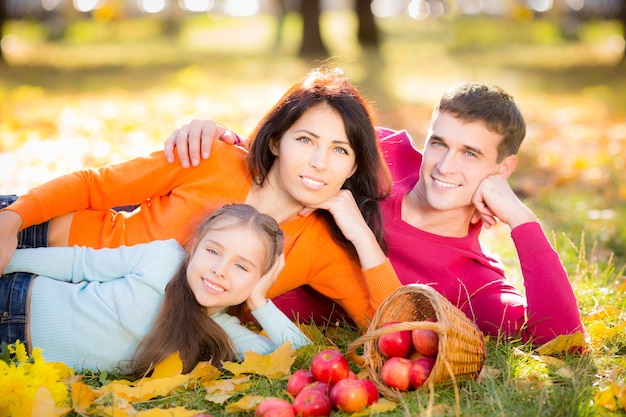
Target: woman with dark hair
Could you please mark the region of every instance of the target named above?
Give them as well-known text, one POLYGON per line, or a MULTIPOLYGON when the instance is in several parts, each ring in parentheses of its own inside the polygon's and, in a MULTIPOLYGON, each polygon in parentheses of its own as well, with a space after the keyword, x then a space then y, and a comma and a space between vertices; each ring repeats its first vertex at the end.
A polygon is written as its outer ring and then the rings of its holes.
POLYGON ((387 196, 390 188, 390 177, 381 155, 368 106, 356 88, 348 82, 342 72, 336 69, 320 68, 310 72, 304 79, 292 87, 265 116, 255 131, 250 152, 217 141, 213 145, 210 158, 190 169, 169 165, 161 151, 120 164, 79 171, 56 179, 33 189, 0 213, 0 267, 4 266, 18 245, 30 245, 45 237, 49 246, 83 245, 96 248, 135 244, 158 239, 175 238, 182 243, 196 219, 226 203, 246 203, 275 218, 284 230, 286 265, 268 295, 272 298, 296 288, 307 285, 339 304, 360 327, 366 327, 377 307, 400 283, 384 252, 379 202, 387 196), (138 205, 132 212, 119 212, 110 208, 123 205, 138 205), (312 216, 299 215, 310 210, 316 210, 312 216))
POLYGON ((22 314, 28 320, 20 321, 3 320, 0 326, 0 341, 10 343, 21 339, 30 351, 35 346, 42 349, 47 360, 63 362, 75 369, 102 370, 119 368, 136 379, 149 374, 154 366, 178 351, 185 372, 191 371, 199 361, 208 361, 221 368, 223 361, 240 359, 248 349, 261 353, 271 352, 280 344, 290 342, 295 349, 311 342, 265 295, 283 266, 283 233, 274 219, 245 204, 231 204, 219 208, 200 225, 185 250, 173 239, 116 248, 95 249, 83 247, 17 249, 6 269, 9 274, 0 277, 0 303, 22 314), (244 302, 268 335, 263 336, 243 326, 233 315, 244 302), (31 290, 18 297, 17 287, 31 290))

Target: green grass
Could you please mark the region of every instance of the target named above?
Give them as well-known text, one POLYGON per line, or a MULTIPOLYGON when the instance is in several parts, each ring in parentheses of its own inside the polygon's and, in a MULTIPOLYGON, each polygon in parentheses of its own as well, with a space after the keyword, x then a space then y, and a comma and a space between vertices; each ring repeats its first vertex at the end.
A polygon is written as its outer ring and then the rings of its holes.
MULTIPOLYGON (((354 42, 354 19, 346 13, 324 15, 323 27, 336 63, 341 64, 374 105, 378 124, 408 130, 419 146, 425 134, 432 106, 446 86, 469 79, 499 84, 516 97, 529 124, 528 134, 519 156, 521 162, 511 182, 539 216, 562 259, 578 298, 584 322, 591 331, 593 350, 588 356, 568 355, 558 367, 534 357, 531 347, 515 342, 489 341, 485 376, 475 381, 458 381, 461 416, 587 416, 624 415, 624 409, 612 412, 596 405, 594 395, 613 383, 623 385, 626 342, 621 334, 610 332, 625 322, 626 298, 623 284, 626 261, 626 189, 623 172, 626 161, 626 100, 626 78, 616 64, 620 53, 611 49, 610 39, 620 31, 615 22, 593 22, 583 27, 578 40, 562 37, 557 27, 549 21, 520 21, 483 18, 414 21, 402 18, 380 21, 383 37, 380 57, 361 50, 354 42)), ((249 133, 266 110, 309 68, 319 63, 297 59, 299 21, 289 14, 278 49, 274 48, 275 28, 271 17, 217 20, 203 15, 188 19, 175 39, 161 37, 162 23, 145 19, 129 22, 81 22, 72 26, 64 39, 47 41, 41 26, 31 22, 13 22, 7 26, 15 45, 6 55, 10 65, 0 68, 0 193, 19 192, 69 170, 123 160, 158 149, 174 128, 195 118, 211 117, 241 133, 249 133)), ((455 389, 449 382, 435 388, 432 402, 428 390, 407 394, 397 410, 383 415, 455 415, 455 389)), ((223 406, 206 402, 202 388, 196 388, 135 406, 140 409, 177 404, 223 416, 223 406)), ((512 280, 520 286, 519 268, 506 228, 495 228, 482 238, 503 261, 512 280)), ((314 348, 334 344, 344 351, 357 334, 342 326, 323 329, 314 348)), ((285 396, 286 380, 253 377, 250 389, 242 394, 285 396)), ((88 383, 97 387, 119 377, 113 372, 83 375, 88 383)), ((300 352, 293 369, 306 367, 316 349, 300 352)))

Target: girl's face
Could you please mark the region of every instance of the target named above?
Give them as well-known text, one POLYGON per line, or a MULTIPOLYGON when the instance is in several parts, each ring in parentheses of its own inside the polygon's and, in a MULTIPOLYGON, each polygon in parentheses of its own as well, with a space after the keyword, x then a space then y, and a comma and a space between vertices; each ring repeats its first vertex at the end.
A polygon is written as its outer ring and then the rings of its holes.
MULTIPOLYGON (((266 249, 256 233, 247 227, 242 226, 218 230, 213 229, 208 231, 200 241, 187 266, 187 281, 197 301, 206 308, 209 315, 214 314, 222 309, 242 303, 248 298, 252 290, 261 277, 266 254, 266 249)), ((219 228, 220 222, 215 224, 219 228)))
POLYGON ((294 201, 303 206, 316 205, 327 200, 338 192, 344 183, 356 170, 355 153, 346 135, 343 121, 338 113, 328 105, 321 104, 307 110, 284 134, 280 139, 272 145, 272 151, 277 157, 270 170, 269 176, 270 182, 284 193, 286 199, 294 201))

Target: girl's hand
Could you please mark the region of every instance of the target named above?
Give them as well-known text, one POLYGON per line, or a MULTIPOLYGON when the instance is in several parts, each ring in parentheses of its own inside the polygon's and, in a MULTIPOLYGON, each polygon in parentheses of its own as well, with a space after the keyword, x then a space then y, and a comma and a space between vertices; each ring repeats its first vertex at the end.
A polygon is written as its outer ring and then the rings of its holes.
POLYGON ((274 264, 266 274, 262 276, 255 286, 252 290, 246 302, 248 307, 253 311, 263 306, 267 303, 266 295, 269 290, 276 281, 285 264, 285 259, 284 254, 281 254, 274 264))
POLYGON ((221 140, 227 143, 247 147, 249 141, 241 138, 232 132, 210 119, 206 120, 198 120, 196 119, 173 132, 164 144, 164 151, 167 161, 171 163, 175 161, 175 147, 179 158, 181 166, 185 168, 199 165, 201 158, 206 159, 209 157, 212 145, 214 140, 221 140))
POLYGON ((325 209, 331 213, 337 225, 348 240, 352 242, 358 254, 362 269, 368 269, 377 266, 385 261, 386 256, 380 247, 372 231, 366 222, 352 194, 349 190, 340 190, 337 194, 316 206, 306 207, 299 212, 300 215, 307 215, 310 209, 325 209))

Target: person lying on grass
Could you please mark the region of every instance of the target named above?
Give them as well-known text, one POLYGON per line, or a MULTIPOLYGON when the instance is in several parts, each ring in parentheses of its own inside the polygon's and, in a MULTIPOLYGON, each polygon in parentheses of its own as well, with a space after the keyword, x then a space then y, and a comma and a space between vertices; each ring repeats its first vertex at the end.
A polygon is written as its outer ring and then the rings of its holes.
POLYGON ((274 219, 245 204, 233 204, 220 207, 202 223, 184 249, 173 239, 116 248, 96 249, 80 247, 17 249, 0 280, 0 298, 3 314, 0 330, 1 341, 11 344, 18 340, 25 342, 27 348, 40 347, 47 360, 62 362, 78 370, 109 370, 118 368, 137 378, 147 375, 157 363, 178 351, 186 373, 191 371, 199 361, 208 361, 220 368, 222 361, 242 359, 247 350, 268 354, 281 344, 289 342, 295 349, 312 342, 265 296, 284 264, 282 231, 274 219), (242 326, 238 318, 228 312, 236 313, 245 304, 269 337, 263 336, 242 326))
MULTIPOLYGON (((434 108, 423 152, 416 150, 407 132, 376 128, 383 152, 393 178, 393 190, 382 206, 384 236, 388 246, 388 257, 403 284, 418 283, 429 284, 465 313, 486 334, 542 344, 558 336, 584 332, 577 301, 565 270, 533 212, 517 197, 507 180, 518 164, 517 153, 526 133, 525 121, 514 99, 502 89, 482 83, 462 83, 447 90, 434 108), (494 226, 498 220, 508 225, 518 254, 523 276, 524 295, 507 280, 502 265, 484 251, 479 240, 480 230, 494 226)), ((171 163, 176 154, 184 166, 194 165, 208 154, 214 139, 246 145, 248 141, 212 121, 196 120, 175 131, 165 143, 165 155, 171 163)), ((327 315, 329 303, 316 294, 300 289, 274 301, 284 312, 297 311, 317 311, 319 316, 327 315)))
POLYGON ((247 203, 278 221, 285 234, 285 267, 268 294, 271 298, 304 285, 309 285, 341 306, 361 328, 366 328, 380 302, 401 285, 384 251, 379 202, 387 196, 391 186, 389 173, 382 157, 367 102, 338 68, 322 67, 313 70, 291 87, 258 124, 250 151, 216 141, 211 157, 192 170, 169 165, 160 151, 119 164, 107 165, 99 169, 86 169, 54 179, 30 190, 0 212, 0 270, 18 245, 37 246, 63 246, 114 247, 172 238, 183 241, 188 234, 188 225, 198 216, 204 216, 227 202, 247 203), (111 208, 137 204, 137 209, 129 212, 117 211, 111 208), (304 217, 297 214, 305 208, 316 210, 312 215, 304 217))

